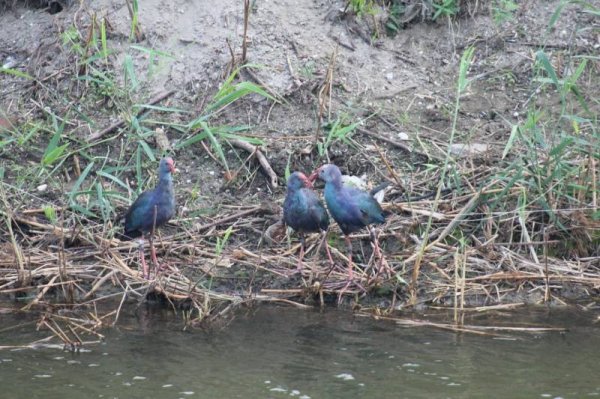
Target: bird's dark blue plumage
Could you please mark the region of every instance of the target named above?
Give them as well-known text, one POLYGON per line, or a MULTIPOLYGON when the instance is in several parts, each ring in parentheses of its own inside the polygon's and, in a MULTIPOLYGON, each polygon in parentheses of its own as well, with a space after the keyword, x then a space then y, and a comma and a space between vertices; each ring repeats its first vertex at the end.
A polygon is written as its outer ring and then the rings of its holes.
POLYGON ((160 162, 158 171, 159 181, 154 189, 143 192, 130 207, 125 217, 124 235, 129 238, 134 238, 139 237, 146 233, 151 232, 156 228, 164 224, 174 216, 175 212, 175 202, 172 178, 171 174, 175 171, 173 158, 163 158, 160 162))
POLYGON ((306 176, 300 172, 295 172, 290 175, 287 184, 287 193, 283 207, 283 214, 285 223, 299 233, 307 233, 323 231, 327 230, 329 223, 329 218, 326 210, 321 201, 311 187, 312 185, 306 176))
MULTIPOLYGON (((304 238, 305 233, 325 231, 326 232, 329 226, 329 216, 323 204, 317 195, 312 189, 312 183, 302 172, 294 172, 289 176, 287 184, 287 194, 284 202, 283 211, 283 217, 285 224, 293 228, 299 235, 301 244, 297 270, 302 271, 302 261, 304 254, 305 239, 304 238)), ((323 241, 330 263, 334 264, 326 241, 326 234, 323 234, 323 241)))
POLYGON ((318 169, 318 177, 325 182, 325 200, 329 211, 334 220, 336 221, 345 235, 349 234, 371 224, 378 224, 386 222, 383 211, 380 205, 369 192, 363 191, 355 188, 342 185, 341 173, 338 167, 332 164, 327 164, 318 169))

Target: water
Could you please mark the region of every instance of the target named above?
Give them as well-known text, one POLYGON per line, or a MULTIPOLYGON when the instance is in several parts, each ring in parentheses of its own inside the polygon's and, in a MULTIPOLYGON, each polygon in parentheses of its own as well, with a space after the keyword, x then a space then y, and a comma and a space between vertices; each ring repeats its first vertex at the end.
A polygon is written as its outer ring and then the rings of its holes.
MULTIPOLYGON (((428 328, 402 328, 390 323, 352 317, 348 312, 330 311, 322 313, 284 308, 263 307, 251 313, 240 315, 224 328, 182 332, 181 321, 169 312, 151 312, 141 309, 129 316, 125 315, 117 328, 106 331, 106 343, 88 347, 76 354, 53 348, 0 351, 0 398, 305 398, 579 398, 600 396, 600 325, 594 324, 593 316, 540 311, 517 316, 529 323, 551 322, 555 325, 572 327, 568 333, 512 334, 510 339, 455 333, 428 328)), ((44 336, 31 331, 34 327, 30 324, 19 328, 0 331, 0 345, 27 343, 44 336)), ((0 315, 1 328, 20 323, 14 316, 0 315)), ((516 323, 517 315, 510 314, 501 321, 516 323)))

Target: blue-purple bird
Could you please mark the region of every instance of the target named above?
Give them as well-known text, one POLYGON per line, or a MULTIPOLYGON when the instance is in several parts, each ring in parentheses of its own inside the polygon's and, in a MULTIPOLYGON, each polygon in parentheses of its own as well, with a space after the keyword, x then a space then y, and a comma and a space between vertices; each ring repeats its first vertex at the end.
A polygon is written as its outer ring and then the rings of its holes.
POLYGON ((349 279, 352 280, 353 274, 352 251, 352 244, 349 237, 350 234, 363 228, 368 227, 375 250, 377 256, 381 259, 379 247, 374 233, 370 228, 370 224, 380 224, 385 222, 385 217, 381 207, 370 192, 363 191, 353 187, 344 186, 342 182, 342 175, 338 167, 332 164, 325 164, 312 173, 308 180, 313 181, 318 177, 325 182, 324 195, 328 210, 332 217, 338 224, 344 234, 346 243, 348 249, 349 267, 349 279))
MULTIPOLYGON (((305 233, 322 232, 326 232, 329 226, 329 217, 323 204, 317 195, 313 190, 311 181, 302 172, 293 172, 289 177, 287 183, 287 194, 283 206, 283 218, 285 223, 297 232, 300 238, 301 246, 298 262, 298 270, 302 270, 302 260, 304 255, 305 237, 305 233)), ((333 263, 326 240, 324 240, 325 246, 330 263, 333 263)))
MULTIPOLYGON (((158 170, 159 179, 158 183, 154 189, 143 192, 130 207, 125 216, 124 236, 131 239, 147 235, 151 246, 151 255, 154 266, 158 268, 158 264, 155 249, 153 244, 152 237, 156 229, 166 223, 174 216, 176 207, 175 202, 172 174, 176 172, 173 159, 169 157, 161 159, 158 170)), ((149 278, 149 274, 147 265, 145 261, 142 238, 139 248, 144 277, 149 278)))

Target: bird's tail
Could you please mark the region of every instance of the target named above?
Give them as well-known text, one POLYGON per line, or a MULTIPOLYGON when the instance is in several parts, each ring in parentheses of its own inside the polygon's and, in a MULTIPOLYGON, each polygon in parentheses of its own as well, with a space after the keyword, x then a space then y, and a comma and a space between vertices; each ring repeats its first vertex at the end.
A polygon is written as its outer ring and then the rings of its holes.
POLYGON ((122 233, 117 233, 116 232, 115 237, 122 241, 129 241, 137 238, 142 236, 142 232, 139 230, 134 230, 130 231, 126 230, 122 233))
POLYGON ((382 183, 381 183, 372 189, 370 191, 370 195, 373 196, 374 196, 379 192, 386 188, 390 185, 390 182, 384 182, 382 183))

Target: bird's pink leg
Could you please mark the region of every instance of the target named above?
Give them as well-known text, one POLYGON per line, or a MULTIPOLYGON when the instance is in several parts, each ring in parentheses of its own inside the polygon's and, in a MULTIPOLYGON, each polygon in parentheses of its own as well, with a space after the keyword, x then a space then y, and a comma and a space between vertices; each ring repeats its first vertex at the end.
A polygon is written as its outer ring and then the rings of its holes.
POLYGON ((170 267, 167 265, 160 265, 157 258, 156 254, 156 250, 154 246, 152 237, 148 240, 150 241, 151 251, 151 257, 153 264, 155 272, 155 275, 158 276, 159 271, 164 271, 162 270, 166 269, 170 267))
POLYGON ((169 263, 165 261, 163 261, 163 265, 159 264, 156 254, 156 250, 153 244, 153 242, 152 238, 150 238, 151 254, 153 264, 155 269, 156 275, 157 276, 160 271, 169 270, 173 271, 177 271, 178 269, 174 266, 169 265, 169 263))
POLYGON ((151 250, 151 259, 154 267, 155 273, 155 277, 157 277, 160 266, 159 267, 158 261, 156 255, 156 251, 153 242, 153 238, 156 228, 156 221, 158 209, 157 205, 154 206, 153 219, 153 224, 152 229, 150 232, 149 239, 151 250))
POLYGON ((352 244, 349 236, 345 235, 344 237, 348 251, 348 257, 349 261, 348 266, 348 280, 345 286, 339 291, 338 296, 338 304, 341 304, 343 295, 348 289, 353 282, 353 266, 354 268, 352 257, 352 244))
POLYGON ((151 259, 155 268, 158 269, 159 266, 157 258, 156 253, 155 247, 154 247, 152 238, 149 239, 151 250, 151 259))
POLYGON ((325 248, 328 259, 331 266, 331 267, 335 266, 335 263, 332 257, 327 241, 325 239, 325 248))
POLYGON ((325 245, 325 252, 327 252, 327 259, 329 259, 329 263, 332 267, 335 266, 335 262, 334 262, 332 257, 331 256, 331 251, 329 251, 329 245, 327 242, 327 232, 330 230, 326 230, 324 231, 323 232, 323 238, 322 236, 321 241, 319 244, 319 248, 320 250, 323 245, 325 245))
POLYGON ((376 234, 374 230, 375 229, 370 228, 369 230, 371 238, 372 243, 373 243, 375 255, 377 258, 381 259, 381 253, 376 234))
POLYGON ((147 264, 145 260, 144 249, 144 243, 143 239, 139 241, 139 248, 140 260, 142 267, 143 274, 144 278, 149 279, 149 273, 147 264))
POLYGON ((352 249, 352 244, 350 238, 347 236, 345 236, 345 240, 348 251, 348 257, 349 261, 348 268, 348 275, 349 281, 353 281, 353 270, 352 249))
POLYGON ((370 237, 373 244, 374 251, 375 257, 379 260, 380 264, 379 272, 385 269, 390 277, 393 275, 393 270, 389 266, 387 262, 383 257, 379 246, 377 236, 375 231, 373 228, 369 228, 370 237))
POLYGON ((335 263, 332 257, 327 240, 328 229, 324 231, 323 232, 323 236, 319 248, 324 244, 328 259, 330 264, 330 268, 324 278, 324 281, 326 281, 331 273, 335 267, 335 263))
POLYGON ((300 241, 301 245, 300 248, 300 252, 297 265, 297 271, 302 274, 303 267, 303 263, 302 263, 304 255, 305 239, 304 234, 300 232, 300 241))

